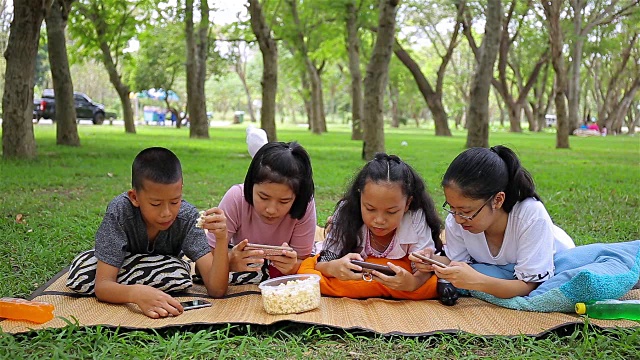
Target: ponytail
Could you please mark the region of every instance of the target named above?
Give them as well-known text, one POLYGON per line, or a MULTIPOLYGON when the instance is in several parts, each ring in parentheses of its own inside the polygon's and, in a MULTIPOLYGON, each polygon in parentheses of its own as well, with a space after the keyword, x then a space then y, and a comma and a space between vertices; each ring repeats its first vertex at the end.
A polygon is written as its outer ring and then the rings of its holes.
POLYGON ((490 151, 496 153, 504 162, 506 166, 508 174, 508 183, 504 190, 505 194, 505 200, 503 204, 504 210, 508 213, 511 211, 516 203, 530 197, 534 198, 539 201, 541 200, 535 189, 535 185, 532 177, 528 171, 522 167, 518 158, 512 150, 502 145, 490 147, 490 151))

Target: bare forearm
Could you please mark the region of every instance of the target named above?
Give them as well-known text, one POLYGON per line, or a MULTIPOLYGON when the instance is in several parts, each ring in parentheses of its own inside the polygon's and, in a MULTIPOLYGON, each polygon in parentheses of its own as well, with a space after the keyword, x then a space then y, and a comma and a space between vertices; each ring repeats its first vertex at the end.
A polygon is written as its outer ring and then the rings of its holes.
POLYGON ((104 281, 100 282, 96 282, 95 289, 95 294, 97 298, 101 301, 115 304, 134 303, 133 294, 136 290, 134 288, 141 285, 125 285, 112 281, 104 281))
POLYGON ((315 268, 316 270, 321 272, 324 276, 329 277, 334 277, 330 272, 331 265, 331 261, 325 261, 321 262, 319 260, 316 264, 315 268))
POLYGON ((478 290, 492 295, 499 298, 511 298, 517 296, 526 296, 539 285, 536 283, 529 283, 519 280, 509 280, 496 278, 484 275, 481 282, 480 282, 470 290, 478 290))
POLYGON ((228 253, 226 246, 222 247, 218 247, 212 249, 213 258, 209 273, 208 280, 206 288, 209 295, 215 298, 221 297, 225 295, 228 289, 229 269, 229 262, 228 253))

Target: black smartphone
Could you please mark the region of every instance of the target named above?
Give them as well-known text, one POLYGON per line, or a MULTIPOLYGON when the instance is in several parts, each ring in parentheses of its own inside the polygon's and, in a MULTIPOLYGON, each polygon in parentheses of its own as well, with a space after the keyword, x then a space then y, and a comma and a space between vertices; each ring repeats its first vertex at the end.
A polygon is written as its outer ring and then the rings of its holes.
POLYGON ((185 301, 180 303, 182 306, 184 311, 212 306, 213 305, 209 302, 205 300, 199 299, 195 299, 197 300, 185 301))
POLYGON ((375 270, 386 275, 391 276, 395 276, 396 274, 391 268, 385 265, 381 265, 362 261, 356 260, 351 260, 351 263, 360 266, 364 269, 375 270))
POLYGON ((414 252, 410 253, 415 257, 419 258, 423 263, 427 263, 443 268, 445 268, 449 266, 445 264, 433 259, 427 257, 418 253, 414 252))

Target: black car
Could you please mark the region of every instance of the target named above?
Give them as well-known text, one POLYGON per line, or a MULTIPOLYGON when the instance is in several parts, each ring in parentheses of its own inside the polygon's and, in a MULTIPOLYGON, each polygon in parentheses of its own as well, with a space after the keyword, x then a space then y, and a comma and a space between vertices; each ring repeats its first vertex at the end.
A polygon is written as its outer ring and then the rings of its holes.
MULTIPOLYGON (((86 94, 78 92, 74 92, 74 100, 77 119, 91 119, 94 124, 99 125, 103 123, 105 118, 105 112, 104 105, 98 103, 94 103, 86 94)), ((44 89, 41 99, 34 99, 34 113, 33 118, 38 122, 41 118, 50 119, 55 122, 55 99, 53 89, 44 89)))

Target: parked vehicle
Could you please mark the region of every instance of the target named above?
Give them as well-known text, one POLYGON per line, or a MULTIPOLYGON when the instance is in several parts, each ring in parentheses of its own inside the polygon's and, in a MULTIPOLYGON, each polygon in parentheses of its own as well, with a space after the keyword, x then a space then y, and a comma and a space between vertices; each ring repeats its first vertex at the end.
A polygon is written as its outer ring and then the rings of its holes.
MULTIPOLYGON (((105 119, 105 112, 104 105, 93 102, 86 94, 78 92, 74 92, 74 100, 77 119, 90 119, 94 124, 101 125, 105 119)), ((44 89, 41 99, 34 99, 34 118, 37 123, 41 118, 50 119, 55 122, 55 99, 53 89, 44 89)))

